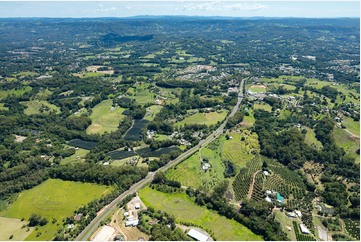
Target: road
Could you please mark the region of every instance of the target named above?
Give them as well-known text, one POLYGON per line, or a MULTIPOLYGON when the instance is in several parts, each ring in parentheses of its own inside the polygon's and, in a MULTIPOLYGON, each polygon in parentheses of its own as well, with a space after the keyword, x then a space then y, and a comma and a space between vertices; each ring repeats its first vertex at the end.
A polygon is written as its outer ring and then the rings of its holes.
MULTIPOLYGON (((113 200, 110 204, 106 206, 102 212, 98 214, 84 230, 80 233, 76 239, 76 241, 86 241, 95 231, 98 227, 101 221, 105 220, 116 208, 118 203, 127 196, 135 192, 141 188, 148 183, 151 182, 154 176, 155 172, 150 172, 145 178, 136 183, 128 190, 123 193, 113 200)), ((243 94, 244 78, 240 85, 240 89, 237 103, 230 114, 222 124, 211 134, 204 139, 199 142, 199 144, 186 151, 170 162, 156 171, 164 172, 174 166, 178 164, 196 152, 202 147, 206 146, 220 136, 223 132, 226 124, 229 118, 233 116, 239 109, 241 102, 243 98, 243 94)))

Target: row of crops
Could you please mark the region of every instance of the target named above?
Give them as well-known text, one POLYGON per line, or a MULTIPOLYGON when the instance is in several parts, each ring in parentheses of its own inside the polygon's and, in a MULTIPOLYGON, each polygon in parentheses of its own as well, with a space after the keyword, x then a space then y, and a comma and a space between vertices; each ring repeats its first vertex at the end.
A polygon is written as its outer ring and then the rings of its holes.
POLYGON ((142 148, 135 151, 118 150, 110 152, 108 154, 112 159, 117 160, 123 159, 137 155, 138 155, 144 158, 149 157, 159 157, 163 154, 168 154, 173 151, 180 151, 180 149, 176 146, 173 146, 169 147, 161 148, 157 150, 153 150, 150 148, 142 148))
POLYGON ((254 158, 247 163, 246 167, 242 168, 235 178, 234 182, 232 183, 236 201, 239 201, 246 198, 252 182, 253 176, 253 174, 262 168, 262 160, 260 156, 255 156, 254 158))
POLYGON ((307 235, 300 232, 298 224, 296 221, 293 221, 293 226, 295 233, 297 241, 315 241, 315 238, 311 235, 307 235))
POLYGON ((68 145, 81 148, 85 149, 90 150, 96 147, 98 143, 96 142, 89 141, 85 141, 80 139, 74 139, 70 141, 69 140, 68 145))
POLYGON ((345 219, 344 221, 346 228, 347 232, 354 238, 358 240, 360 240, 360 221, 348 219, 345 219))

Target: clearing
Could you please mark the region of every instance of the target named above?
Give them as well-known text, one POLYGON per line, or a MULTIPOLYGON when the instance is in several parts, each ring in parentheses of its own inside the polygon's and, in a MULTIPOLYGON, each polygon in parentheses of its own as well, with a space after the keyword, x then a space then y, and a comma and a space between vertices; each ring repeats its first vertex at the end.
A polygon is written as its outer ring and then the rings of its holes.
POLYGON ((112 104, 112 100, 108 99, 103 101, 97 105, 92 109, 92 115, 91 113, 90 117, 92 120, 92 124, 87 128, 87 132, 88 134, 92 134, 97 133, 102 134, 106 132, 111 132, 117 130, 120 122, 125 116, 121 113, 123 113, 125 109, 120 107, 113 107, 112 104))
POLYGON ((108 186, 103 186, 95 184, 68 181, 64 181, 57 179, 50 179, 31 189, 21 192, 15 202, 9 206, 6 210, 0 212, 0 216, 6 217, 8 218, 29 219, 31 214, 38 214, 47 218, 49 222, 45 226, 39 227, 38 231, 34 231, 25 239, 30 240, 51 240, 62 225, 62 220, 67 217, 72 215, 75 209, 86 204, 95 199, 99 198, 103 195, 110 193, 113 188, 108 186), (54 218, 55 223, 52 222, 54 218))
POLYGON ((174 125, 177 127, 182 126, 186 124, 198 124, 213 125, 217 124, 217 122, 221 121, 226 117, 227 113, 224 109, 220 112, 198 113, 192 115, 186 118, 180 122, 178 122, 174 125))
POLYGON ((216 240, 230 241, 239 240, 246 241, 250 240, 254 241, 263 239, 261 237, 255 234, 243 225, 218 214, 204 207, 196 205, 185 193, 169 194, 160 192, 156 190, 153 190, 149 187, 145 187, 139 191, 139 195, 146 206, 151 206, 155 208, 166 212, 176 217, 176 222, 179 223, 185 222, 192 223, 212 231, 216 240))
POLYGON ((0 241, 5 241, 10 240, 10 236, 13 236, 11 240, 17 241, 21 241, 25 240, 26 237, 33 232, 34 228, 27 229, 26 227, 22 228, 22 227, 27 224, 27 221, 21 221, 20 219, 16 219, 0 217, 0 232, 1 230, 0 237, 0 241))
POLYGON ((20 103, 24 105, 27 107, 24 111, 25 114, 28 115, 38 114, 45 113, 54 112, 58 114, 60 113, 60 108, 55 105, 48 102, 49 101, 41 100, 34 100, 30 101, 25 101, 20 103))

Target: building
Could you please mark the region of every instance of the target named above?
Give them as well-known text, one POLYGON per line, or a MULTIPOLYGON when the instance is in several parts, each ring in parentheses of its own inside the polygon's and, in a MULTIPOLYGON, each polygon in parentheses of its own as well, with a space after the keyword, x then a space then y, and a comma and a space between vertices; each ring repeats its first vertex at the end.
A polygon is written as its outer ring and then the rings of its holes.
POLYGON ((310 234, 311 233, 307 227, 303 224, 300 224, 299 226, 301 230, 302 233, 305 234, 310 234))
POLYGON ((272 199, 271 198, 267 196, 265 199, 267 202, 272 202, 272 199))
POLYGON ((299 218, 303 217, 302 216, 302 215, 301 211, 297 210, 293 211, 296 213, 299 218))
POLYGON ((126 227, 133 226, 137 226, 139 224, 139 220, 134 218, 135 217, 128 217, 126 223, 125 221, 125 225, 126 227))
POLYGON ((206 235, 196 230, 192 229, 191 228, 187 234, 189 236, 194 239, 198 241, 207 241, 208 238, 210 238, 206 235))
POLYGON ((290 212, 286 214, 289 215, 287 216, 294 218, 296 218, 296 213, 292 212, 290 212))

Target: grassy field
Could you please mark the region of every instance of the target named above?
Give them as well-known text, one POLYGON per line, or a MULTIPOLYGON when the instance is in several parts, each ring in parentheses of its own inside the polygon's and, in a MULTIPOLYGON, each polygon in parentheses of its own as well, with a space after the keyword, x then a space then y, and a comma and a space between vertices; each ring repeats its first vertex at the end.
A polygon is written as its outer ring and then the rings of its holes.
POLYGON ((12 235, 13 236, 12 240, 15 241, 22 241, 33 232, 34 228, 28 229, 24 227, 25 228, 21 228, 28 223, 25 221, 21 221, 20 219, 8 218, 0 217, 0 241, 5 241, 10 240, 10 236, 12 235))
POLYGON ((52 111, 55 111, 56 113, 60 113, 60 108, 55 105, 43 100, 31 100, 33 101, 20 102, 27 107, 24 111, 25 114, 28 115, 39 114, 44 113, 48 113, 52 111))
POLYGON ((253 107, 255 109, 262 109, 270 112, 272 109, 272 107, 268 104, 259 104, 255 103, 253 107))
POLYGON ((230 220, 212 211, 197 205, 184 193, 174 194, 169 194, 160 192, 147 187, 145 187, 139 191, 139 195, 146 206, 151 206, 157 209, 162 210, 176 217, 176 222, 190 222, 196 224, 212 231, 214 234, 216 240, 231 241, 249 241, 262 240, 262 238, 251 231, 249 229, 233 220, 230 220))
POLYGON ((82 159, 84 159, 87 153, 88 155, 89 151, 90 150, 86 150, 84 149, 78 148, 78 150, 76 150, 75 154, 72 155, 63 159, 62 158, 61 164, 64 164, 69 163, 82 161, 82 159))
MULTIPOLYGON (((133 97, 135 101, 139 104, 143 105, 149 103, 154 103, 156 95, 154 93, 150 92, 148 88, 150 86, 147 84, 137 84, 136 88, 135 88, 133 97)), ((129 90, 128 91, 129 93, 129 90)))
POLYGON ((306 126, 307 132, 305 138, 306 143, 307 143, 313 147, 317 148, 315 149, 321 150, 323 147, 322 143, 318 140, 317 141, 316 135, 313 129, 311 129, 307 127, 306 126))
POLYGON ((159 113, 163 107, 163 106, 158 105, 154 105, 149 107, 148 106, 146 114, 144 118, 145 119, 149 121, 152 121, 154 119, 155 115, 159 113))
POLYGON ((30 215, 34 213, 46 217, 49 221, 47 225, 40 227, 37 231, 33 231, 25 240, 51 240, 62 224, 62 219, 72 215, 75 209, 88 203, 94 199, 99 198, 103 195, 107 194, 113 189, 110 187, 87 183, 64 181, 56 179, 49 179, 38 186, 20 193, 16 201, 5 210, 0 212, 0 216, 6 217, 8 218, 29 219, 30 215), (54 218, 58 222, 51 223, 54 218))
POLYGON ((112 101, 110 100, 104 100, 93 108, 92 111, 93 111, 90 117, 92 119, 92 123, 87 129, 87 133, 90 134, 97 133, 102 134, 106 132, 111 132, 117 130, 118 126, 120 122, 124 117, 122 114, 125 109, 119 107, 115 107, 112 111, 112 101))
POLYGON ((240 168, 244 167, 249 160, 253 158, 252 149, 255 152, 260 152, 260 147, 258 141, 258 137, 256 133, 251 133, 247 130, 243 130, 242 134, 234 132, 227 134, 234 138, 227 140, 223 136, 223 140, 221 152, 221 156, 223 160, 229 160, 233 164, 240 168), (244 137, 244 141, 240 140, 244 137))
POLYGON ((8 110, 8 107, 4 107, 4 103, 0 103, 0 110, 8 110))
POLYGON ((202 148, 201 151, 196 153, 178 165, 174 168, 169 170, 166 175, 169 179, 178 181, 184 186, 190 186, 196 188, 200 188, 206 191, 211 191, 211 189, 221 181, 224 177, 223 172, 224 174, 225 167, 219 156, 216 151, 206 148, 202 148), (201 163, 201 159, 205 159, 204 158, 208 159, 210 164, 213 167, 205 172, 202 170, 201 163))
POLYGON ((52 92, 48 89, 43 89, 41 90, 36 94, 35 99, 41 100, 45 100, 50 97, 53 92, 52 92))
POLYGON ((346 127, 346 129, 350 131, 353 135, 358 136, 360 136, 360 121, 355 122, 352 118, 348 117, 344 117, 344 121, 343 123, 346 127))
POLYGON ((218 113, 219 112, 201 113, 197 113, 190 116, 186 118, 180 122, 176 123, 175 126, 179 126, 177 127, 187 124, 204 124, 208 125, 217 124, 218 121, 221 121, 226 117, 227 113, 227 112, 223 110, 222 112, 218 113))
POLYGON ((254 113, 253 109, 251 109, 247 112, 249 112, 249 116, 244 116, 244 117, 243 121, 246 126, 253 126, 253 125, 255 122, 254 113))
POLYGON ((6 98, 9 95, 14 95, 18 97, 21 96, 27 92, 31 91, 33 89, 29 86, 26 86, 19 89, 15 89, 17 90, 13 89, 4 91, 6 90, 0 90, 0 99, 6 98))
POLYGON ((285 213, 281 212, 278 210, 276 210, 274 214, 275 214, 275 219, 281 223, 281 227, 283 227, 283 231, 287 234, 288 238, 292 241, 296 241, 296 237, 293 229, 292 220, 294 220, 285 215, 285 213), (286 227, 286 226, 291 228, 291 231, 289 231, 286 227))
POLYGON ((358 163, 360 162, 360 156, 356 154, 356 151, 359 147, 360 149, 360 141, 358 138, 352 137, 351 137, 349 133, 348 133, 344 130, 340 128, 334 128, 333 132, 332 133, 333 136, 337 145, 343 148, 347 154, 351 155, 351 157, 355 158, 355 162, 358 163))
POLYGON ((266 92, 266 87, 262 85, 253 85, 247 90, 252 92, 255 93, 262 93, 266 92))

